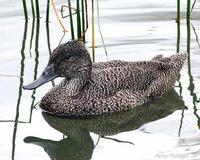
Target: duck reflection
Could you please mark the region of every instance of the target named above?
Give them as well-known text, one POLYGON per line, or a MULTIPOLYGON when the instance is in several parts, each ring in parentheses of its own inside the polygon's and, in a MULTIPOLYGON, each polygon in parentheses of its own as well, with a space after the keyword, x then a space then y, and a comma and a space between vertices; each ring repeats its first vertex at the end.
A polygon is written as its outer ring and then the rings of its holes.
POLYGON ((91 117, 87 117, 79 119, 70 119, 58 117, 49 114, 44 112, 42 114, 47 123, 52 127, 66 135, 67 137, 59 141, 54 141, 47 139, 43 139, 36 137, 27 137, 23 140, 27 143, 31 143, 42 147, 52 160, 58 160, 87 160, 91 159, 94 148, 94 143, 89 133, 92 132, 97 134, 101 136, 114 135, 119 133, 133 130, 138 128, 144 124, 160 119, 169 115, 173 113, 174 111, 185 108, 183 100, 179 96, 173 89, 171 92, 157 100, 145 105, 136 108, 129 111, 118 113, 91 117))

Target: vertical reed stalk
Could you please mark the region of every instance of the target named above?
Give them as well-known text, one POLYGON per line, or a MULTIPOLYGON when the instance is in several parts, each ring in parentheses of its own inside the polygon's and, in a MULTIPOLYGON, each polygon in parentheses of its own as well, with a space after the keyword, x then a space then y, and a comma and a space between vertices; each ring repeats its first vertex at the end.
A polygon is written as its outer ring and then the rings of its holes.
POLYGON ((27 21, 28 18, 28 14, 27 9, 26 0, 22 0, 24 13, 24 16, 27 21))
POLYGON ((190 12, 191 14, 190 10, 191 6, 191 1, 189 0, 187 0, 187 15, 186 19, 188 20, 189 19, 190 21, 190 12))
POLYGON ((73 41, 75 39, 74 34, 74 30, 73 19, 71 7, 71 0, 68 0, 69 16, 70 18, 70 23, 71 33, 71 37, 73 41))
POLYGON ((35 9, 33 0, 31 0, 31 5, 32 15, 34 19, 35 17, 35 9))
MULTIPOLYGON (((51 53, 50 38, 49 23, 49 16, 50 4, 50 0, 47 0, 46 15, 46 27, 47 39, 47 43, 49 52, 49 56, 51 53)), ((52 82, 52 86, 55 86, 55 84, 53 80, 50 82, 52 82)))
POLYGON ((87 0, 85 0, 85 7, 86 21, 86 31, 88 28, 88 5, 87 0))
MULTIPOLYGON (((191 0, 187 0, 187 12, 186 16, 187 14, 186 18, 187 32, 187 52, 189 56, 190 51, 190 33, 191 35, 190 30, 190 6, 191 8, 190 4, 191 6, 190 1, 191 0)), ((189 58, 191 57, 187 57, 189 58)), ((189 59, 188 60, 189 62, 189 59)))
POLYGON ((77 7, 76 5, 77 15, 77 36, 79 40, 81 37, 81 24, 80 11, 80 7, 79 0, 76 0, 76 3, 77 7))
POLYGON ((177 16, 176 20, 179 21, 180 21, 180 0, 177 0, 177 16))
POLYGON ((178 53, 180 49, 180 18, 181 20, 180 15, 180 0, 177 0, 177 16, 176 20, 177 26, 177 44, 176 53, 178 53))
POLYGON ((46 23, 49 23, 49 16, 50 4, 50 0, 47 0, 46 13, 46 23))
POLYGON ((51 53, 50 40, 49 27, 49 14, 50 4, 50 0, 47 0, 46 13, 46 26, 47 38, 47 42, 49 53, 50 55, 51 53))
POLYGON ((36 8, 36 17, 39 18, 40 18, 40 11, 39 4, 39 0, 35 0, 36 8))
POLYGON ((84 0, 81 0, 82 12, 82 34, 83 42, 85 42, 85 11, 84 4, 84 0))
POLYGON ((94 23, 94 0, 92 0, 92 60, 94 64, 95 60, 95 31, 94 26, 95 28, 94 23))
POLYGON ((180 21, 177 21, 177 44, 176 53, 179 53, 180 49, 180 39, 181 35, 180 37, 181 33, 180 35, 181 32, 180 27, 180 21))

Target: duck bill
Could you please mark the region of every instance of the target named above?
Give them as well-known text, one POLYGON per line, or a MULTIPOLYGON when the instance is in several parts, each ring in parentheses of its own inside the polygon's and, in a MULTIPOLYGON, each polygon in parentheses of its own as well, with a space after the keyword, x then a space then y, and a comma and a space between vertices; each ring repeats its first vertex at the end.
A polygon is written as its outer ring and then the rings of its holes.
POLYGON ((58 75, 54 72, 53 65, 48 65, 50 66, 47 66, 40 77, 31 83, 25 86, 23 86, 23 89, 27 90, 31 90, 35 89, 48 82, 58 77, 58 75))

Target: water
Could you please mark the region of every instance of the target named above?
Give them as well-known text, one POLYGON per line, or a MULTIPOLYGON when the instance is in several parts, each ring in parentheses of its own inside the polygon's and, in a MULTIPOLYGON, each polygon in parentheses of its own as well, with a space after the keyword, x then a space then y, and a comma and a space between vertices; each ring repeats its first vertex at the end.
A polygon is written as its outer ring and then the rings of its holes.
MULTIPOLYGON (((200 141, 199 123, 200 119, 199 115, 200 81, 200 72, 199 68, 200 62, 200 48, 198 35, 200 34, 200 12, 197 4, 191 15, 191 21, 186 21, 186 1, 181 3, 181 21, 180 26, 175 22, 176 14, 176 1, 172 0, 164 1, 153 0, 143 1, 129 0, 125 3, 121 0, 115 1, 111 0, 105 1, 100 1, 100 19, 101 27, 108 54, 108 59, 138 60, 149 59, 156 54, 163 54, 167 56, 171 55, 178 50, 185 52, 189 52, 187 61, 183 67, 180 80, 176 85, 174 92, 153 103, 148 106, 144 106, 132 111, 83 120, 65 120, 49 116, 41 113, 40 109, 35 109, 35 105, 52 86, 50 83, 41 87, 34 91, 23 91, 22 86, 38 77, 48 61, 49 52, 58 45, 63 34, 62 30, 56 19, 51 6, 50 13, 49 33, 45 22, 46 2, 40 2, 41 16, 40 21, 32 19, 29 11, 29 19, 26 23, 23 16, 23 10, 21 1, 0 1, 1 10, 0 11, 0 52, 0 84, 1 97, 0 100, 0 159, 9 160, 35 159, 39 160, 58 159, 90 159, 94 160, 107 159, 145 160, 164 159, 200 159, 200 153, 199 149, 200 141), (179 28, 180 34, 177 33, 179 28)), ((95 29, 96 37, 96 61, 106 61, 106 57, 97 25, 95 29)), ((91 52, 91 28, 89 28, 87 35, 87 45, 91 52)), ((64 37, 63 42, 67 41, 71 37, 69 32, 64 37)), ((69 20, 65 19, 65 26, 69 30, 69 20)), ((57 8, 62 3, 67 3, 62 1, 57 4, 57 8)), ((59 83, 60 79, 54 82, 59 83)))

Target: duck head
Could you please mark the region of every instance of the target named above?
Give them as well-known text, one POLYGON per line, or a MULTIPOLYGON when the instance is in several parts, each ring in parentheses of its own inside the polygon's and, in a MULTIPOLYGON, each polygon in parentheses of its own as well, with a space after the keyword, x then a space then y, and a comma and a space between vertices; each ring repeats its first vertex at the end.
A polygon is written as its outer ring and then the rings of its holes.
POLYGON ((66 43, 62 44, 53 50, 53 51, 49 59, 49 61, 46 67, 39 78, 31 83, 25 86, 23 86, 24 89, 29 90, 35 89, 40 86, 58 77, 64 77, 69 80, 81 76, 85 78, 86 79, 91 76, 92 63, 91 60, 90 56, 87 50, 80 41, 69 41, 66 43))

